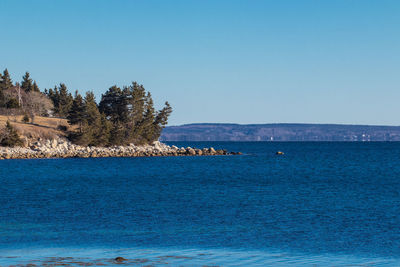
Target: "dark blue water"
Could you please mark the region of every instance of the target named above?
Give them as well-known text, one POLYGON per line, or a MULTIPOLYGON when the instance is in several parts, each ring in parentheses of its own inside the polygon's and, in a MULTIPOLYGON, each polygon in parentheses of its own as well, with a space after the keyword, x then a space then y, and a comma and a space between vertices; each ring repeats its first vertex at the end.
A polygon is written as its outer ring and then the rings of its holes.
MULTIPOLYGON (((240 264, 259 265, 280 263, 298 265, 315 263, 336 265, 358 263, 398 265, 400 261, 400 143, 226 143, 172 143, 180 146, 213 147, 245 152, 241 156, 187 157, 76 159, 0 160, 0 256, 0 265, 46 255, 84 255, 90 257, 105 255, 112 257, 118 253, 133 257, 146 250, 149 257, 171 253, 194 254, 186 259, 188 264, 202 264, 209 261, 224 265, 240 264), (284 156, 275 156, 277 149, 285 152, 284 156)), ((186 265, 183 256, 181 264, 186 265)))

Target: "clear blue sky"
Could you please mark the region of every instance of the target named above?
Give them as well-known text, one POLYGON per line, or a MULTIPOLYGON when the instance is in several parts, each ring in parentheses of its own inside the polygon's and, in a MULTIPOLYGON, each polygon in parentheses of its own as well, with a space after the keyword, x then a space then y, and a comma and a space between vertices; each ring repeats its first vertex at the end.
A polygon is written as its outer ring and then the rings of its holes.
POLYGON ((0 69, 8 68, 14 81, 19 80, 27 69, 43 90, 64 81, 71 91, 93 90, 98 97, 112 85, 125 85, 133 81, 141 82, 153 95, 156 103, 160 105, 167 100, 172 104, 174 111, 169 125, 198 122, 266 123, 289 122, 400 125, 400 1, 369 0, 304 1, 254 1, 208 1, 204 0, 192 1, 153 1, 149 0, 137 1, 91 1, 87 0, 73 1, 34 1, 0 0, 0 69))

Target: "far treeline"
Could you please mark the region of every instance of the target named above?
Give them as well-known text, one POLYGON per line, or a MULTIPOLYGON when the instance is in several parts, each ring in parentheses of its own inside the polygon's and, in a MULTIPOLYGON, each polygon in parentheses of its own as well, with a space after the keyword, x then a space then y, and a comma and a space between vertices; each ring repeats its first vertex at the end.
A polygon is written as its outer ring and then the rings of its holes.
MULTIPOLYGON (((66 128, 60 129, 66 132, 68 137, 73 143, 81 145, 98 146, 127 145, 131 143, 138 144, 147 144, 159 139, 162 129, 166 126, 172 109, 167 101, 164 106, 161 110, 155 110, 151 94, 141 85, 135 82, 128 86, 121 87, 111 86, 102 96, 98 105, 92 91, 88 91, 83 97, 76 91, 73 96, 63 83, 50 89, 45 89, 42 93, 36 82, 31 79, 28 71, 23 75, 21 84, 13 83, 6 68, 0 76, 0 115, 24 115, 23 122, 28 123, 34 123, 35 116, 41 116, 66 118, 71 125, 75 125, 74 130, 66 128)), ((8 123, 5 131, 14 131, 8 123)))

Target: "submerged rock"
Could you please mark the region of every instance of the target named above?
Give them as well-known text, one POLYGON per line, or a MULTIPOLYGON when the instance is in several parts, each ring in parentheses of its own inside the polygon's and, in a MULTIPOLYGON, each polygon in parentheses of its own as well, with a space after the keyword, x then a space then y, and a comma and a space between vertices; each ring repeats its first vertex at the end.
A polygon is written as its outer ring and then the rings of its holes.
POLYGON ((114 260, 117 262, 123 262, 128 260, 122 257, 116 257, 114 260))

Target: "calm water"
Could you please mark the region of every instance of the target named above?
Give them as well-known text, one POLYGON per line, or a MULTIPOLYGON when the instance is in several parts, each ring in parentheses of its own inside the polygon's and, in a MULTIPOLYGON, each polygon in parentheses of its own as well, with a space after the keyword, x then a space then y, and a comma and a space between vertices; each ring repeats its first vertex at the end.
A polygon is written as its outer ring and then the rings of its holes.
POLYGON ((76 260, 113 264, 109 260, 119 255, 132 260, 129 265, 138 264, 200 266, 204 264, 230 266, 253 265, 350 265, 354 264, 400 266, 400 143, 172 143, 181 146, 225 148, 246 153, 242 156, 135 158, 13 160, 0 160, 0 265, 35 263, 43 264, 55 257, 72 257, 76 260), (277 150, 285 151, 285 156, 275 156, 277 150))

